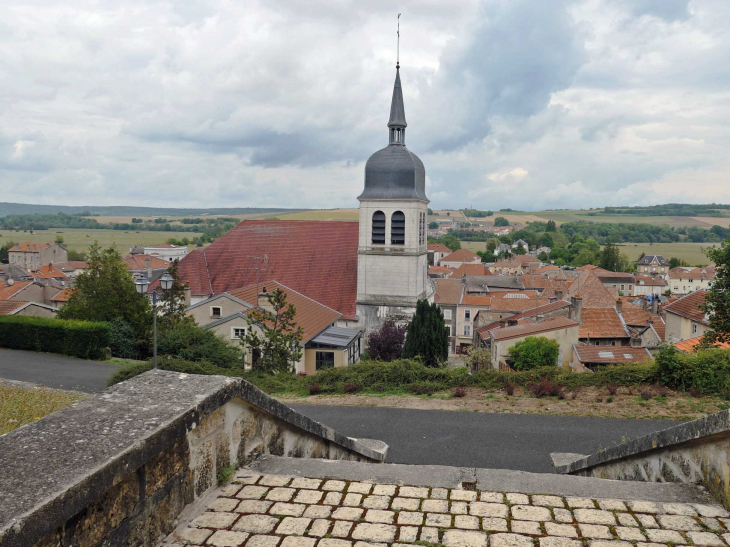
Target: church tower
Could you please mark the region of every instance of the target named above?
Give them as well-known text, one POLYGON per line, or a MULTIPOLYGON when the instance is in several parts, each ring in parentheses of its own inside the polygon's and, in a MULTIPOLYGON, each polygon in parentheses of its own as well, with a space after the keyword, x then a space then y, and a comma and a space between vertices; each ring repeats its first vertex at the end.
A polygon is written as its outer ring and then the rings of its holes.
POLYGON ((406 123, 399 68, 397 63, 388 128, 388 146, 374 153, 366 162, 364 191, 359 197, 359 224, 357 308, 361 326, 368 332, 378 328, 385 320, 406 321, 412 316, 419 298, 432 300, 435 288, 428 276, 427 245, 427 211, 429 202, 425 192, 425 169, 421 160, 405 146, 406 123))

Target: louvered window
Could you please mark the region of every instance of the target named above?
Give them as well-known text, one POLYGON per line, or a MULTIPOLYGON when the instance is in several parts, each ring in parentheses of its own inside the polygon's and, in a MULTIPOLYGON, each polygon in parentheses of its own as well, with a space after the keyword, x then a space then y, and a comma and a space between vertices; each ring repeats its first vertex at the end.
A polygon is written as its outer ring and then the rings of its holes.
POLYGON ((391 218, 391 244, 396 245, 404 245, 405 241, 405 217, 404 213, 400 211, 396 211, 391 218))
POLYGON ((385 230, 386 218, 385 214, 381 211, 377 211, 373 214, 372 227, 372 244, 385 244, 385 230))

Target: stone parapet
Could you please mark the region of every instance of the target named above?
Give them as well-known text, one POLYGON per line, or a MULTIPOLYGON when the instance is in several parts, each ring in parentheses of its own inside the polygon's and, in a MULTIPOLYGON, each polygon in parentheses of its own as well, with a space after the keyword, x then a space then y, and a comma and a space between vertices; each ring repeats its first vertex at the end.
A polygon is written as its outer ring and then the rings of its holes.
POLYGON ((351 439, 292 410, 243 380, 217 376, 201 376, 154 370, 117 385, 104 392, 0 437, 0 546, 61 545, 87 546, 106 545, 153 545, 174 528, 176 519, 185 507, 217 485, 219 474, 239 465, 250 464, 262 454, 382 463, 388 446, 351 439))
POLYGON ((730 508, 730 411, 722 411, 700 419, 678 425, 610 448, 588 456, 572 455, 553 455, 556 473, 595 477, 607 479, 652 482, 670 482, 702 485, 727 508, 730 508))

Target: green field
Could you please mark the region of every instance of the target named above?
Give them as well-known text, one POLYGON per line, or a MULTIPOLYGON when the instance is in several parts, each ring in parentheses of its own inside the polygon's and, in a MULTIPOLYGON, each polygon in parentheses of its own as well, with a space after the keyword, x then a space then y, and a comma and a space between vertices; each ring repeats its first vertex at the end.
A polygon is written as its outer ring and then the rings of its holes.
POLYGON ((486 247, 486 242, 462 241, 461 242, 461 247, 476 253, 477 251, 481 251, 481 252, 485 251, 486 247))
POLYGON ((288 214, 280 214, 270 215, 282 220, 326 220, 349 221, 357 221, 359 218, 359 209, 331 209, 329 210, 317 210, 288 214))
POLYGON ((672 257, 676 257, 685 261, 693 266, 698 265, 707 265, 709 261, 701 249, 720 244, 679 242, 677 243, 658 243, 654 244, 642 243, 623 243, 618 245, 621 252, 626 254, 632 260, 637 260, 642 252, 648 255, 661 255, 668 260, 672 257))
POLYGON ((135 245, 153 245, 163 243, 169 238, 178 238, 187 237, 191 239, 200 234, 196 232, 163 232, 141 231, 101 230, 71 229, 58 228, 60 229, 38 230, 33 233, 21 231, 0 231, 0 244, 10 241, 19 242, 53 242, 59 235, 63 237, 65 246, 70 250, 85 251, 96 240, 103 247, 115 245, 122 254, 126 255, 131 247, 135 245))

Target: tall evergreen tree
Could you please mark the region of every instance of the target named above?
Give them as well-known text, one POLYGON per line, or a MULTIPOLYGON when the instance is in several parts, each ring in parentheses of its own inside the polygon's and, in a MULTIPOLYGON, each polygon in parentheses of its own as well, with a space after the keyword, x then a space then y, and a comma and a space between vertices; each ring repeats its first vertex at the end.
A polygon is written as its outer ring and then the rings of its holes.
POLYGON ((547 224, 546 225, 546 232, 556 232, 557 230, 556 223, 552 220, 548 220, 547 224))
POLYGON ((705 332, 704 339, 709 345, 722 342, 730 342, 730 236, 724 243, 722 247, 705 249, 705 252, 710 260, 716 265, 715 278, 705 299, 704 310, 709 316, 710 329, 705 332))
POLYGON ((609 241, 606 244, 600 254, 599 266, 604 269, 610 271, 620 271, 620 252, 618 247, 613 243, 609 241))
POLYGON ((180 281, 178 269, 179 262, 176 258, 167 271, 173 279, 173 284, 170 290, 162 292, 159 299, 159 306, 161 314, 160 320, 163 328, 167 326, 173 327, 183 323, 188 323, 193 324, 195 319, 185 314, 186 303, 185 290, 187 286, 180 281))
POLYGON ((448 358, 448 333, 441 309, 435 303, 430 304, 425 300, 418 300, 416 311, 408 327, 403 352, 405 358, 421 357, 426 366, 437 367, 448 358))

